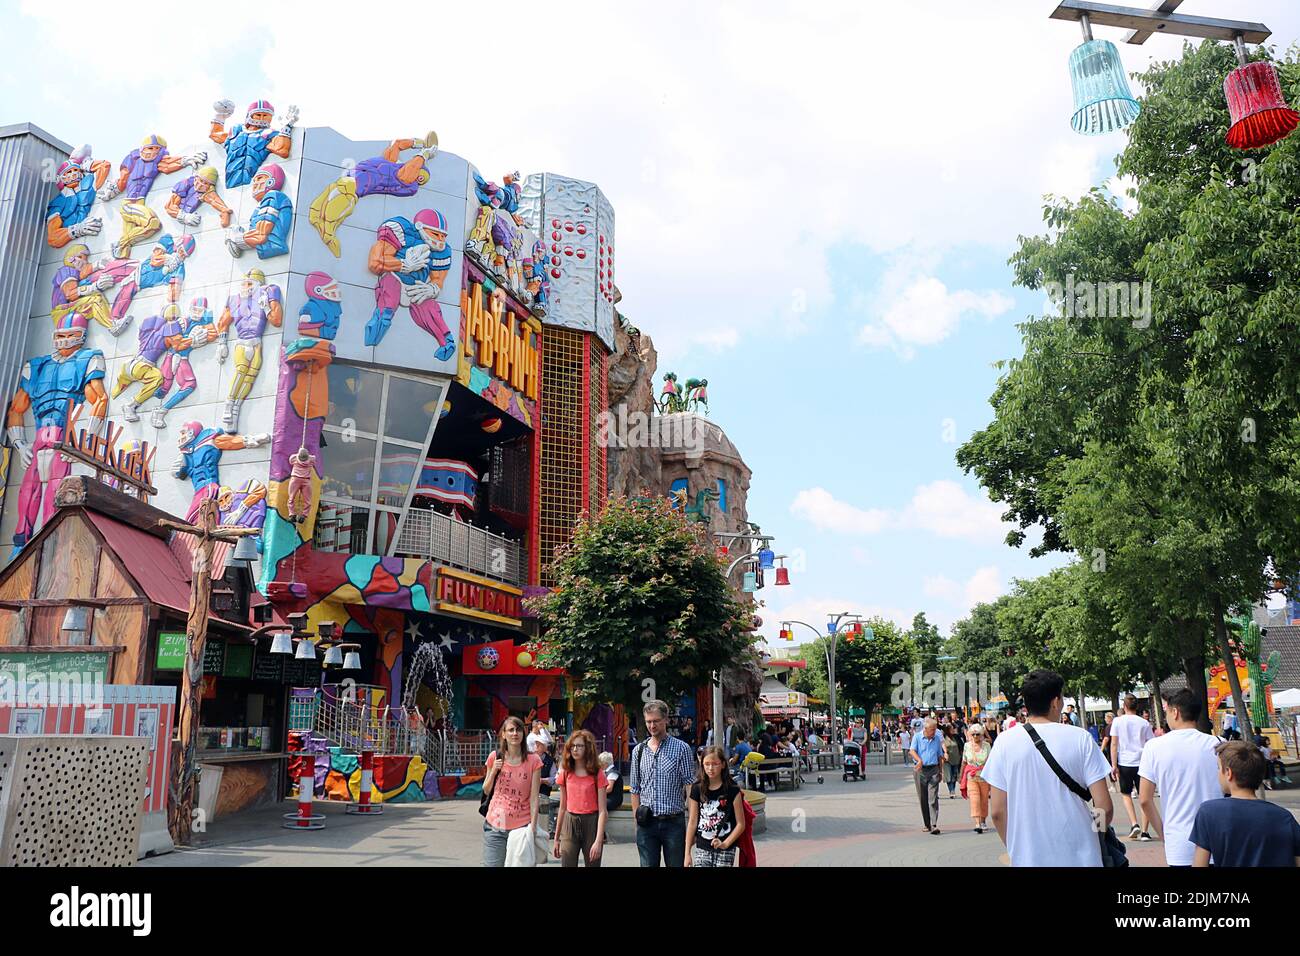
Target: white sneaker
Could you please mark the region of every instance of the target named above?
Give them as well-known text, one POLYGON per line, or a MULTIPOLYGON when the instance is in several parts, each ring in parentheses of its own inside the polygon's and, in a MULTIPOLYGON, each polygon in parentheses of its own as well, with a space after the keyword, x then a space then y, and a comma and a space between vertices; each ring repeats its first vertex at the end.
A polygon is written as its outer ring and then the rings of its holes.
POLYGON ((132 320, 132 316, 127 315, 110 326, 109 330, 112 335, 116 337, 121 335, 125 330, 132 320))
POLYGON ((163 429, 166 425, 166 409, 160 407, 153 410, 151 417, 151 425, 156 429, 163 429))
POLYGON ((131 402, 127 402, 122 409, 122 414, 125 421, 130 422, 135 422, 139 421, 139 415, 137 414, 138 404, 131 402))

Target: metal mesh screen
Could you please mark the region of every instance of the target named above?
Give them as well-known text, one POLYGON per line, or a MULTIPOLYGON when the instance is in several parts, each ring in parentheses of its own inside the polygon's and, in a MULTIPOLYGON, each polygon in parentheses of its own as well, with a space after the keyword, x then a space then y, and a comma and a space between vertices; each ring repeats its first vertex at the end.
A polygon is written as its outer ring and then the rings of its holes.
POLYGON ((583 333, 561 328, 548 328, 542 373, 542 403, 540 507, 540 556, 542 585, 555 583, 547 568, 557 548, 567 543, 583 505, 583 457, 589 438, 583 434, 584 371, 587 360, 587 342, 583 333))

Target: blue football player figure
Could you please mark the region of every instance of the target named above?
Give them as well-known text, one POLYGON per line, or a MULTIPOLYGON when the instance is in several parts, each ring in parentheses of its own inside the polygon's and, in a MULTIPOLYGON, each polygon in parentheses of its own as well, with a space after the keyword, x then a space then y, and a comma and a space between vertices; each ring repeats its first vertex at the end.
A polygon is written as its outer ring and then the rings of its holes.
POLYGON ((219 472, 220 462, 224 451, 259 447, 270 442, 270 435, 266 433, 244 436, 225 433, 219 429, 205 428, 197 421, 190 421, 179 427, 178 446, 182 454, 172 465, 172 476, 182 479, 189 478, 195 491, 186 519, 192 523, 198 516, 203 502, 210 498, 219 498, 221 485, 219 472))
POLYGON ((261 260, 287 254, 290 233, 293 223, 292 202, 284 191, 285 175, 283 168, 276 163, 269 163, 252 177, 252 195, 258 202, 247 227, 236 225, 227 232, 226 243, 231 255, 238 258, 248 249, 253 249, 261 260))
POLYGON ((244 124, 226 129, 224 124, 234 112, 234 102, 224 99, 215 103, 210 135, 211 141, 225 146, 227 158, 224 183, 229 190, 249 184, 269 155, 273 154, 282 159, 288 159, 290 154, 292 130, 299 117, 298 107, 291 105, 285 112, 281 130, 271 129, 275 109, 267 100, 258 100, 249 105, 244 124))
POLYGON ((442 362, 455 354, 455 340, 443 319, 437 299, 450 271, 452 254, 447 242, 448 226, 444 216, 438 210, 424 209, 415 214, 413 221, 400 216, 385 221, 379 228, 368 258, 368 269, 379 278, 375 288, 376 306, 365 330, 365 343, 369 346, 380 345, 398 308, 406 305, 414 323, 440 342, 434 358, 442 362))
POLYGON ((106 160, 92 160, 90 145, 79 146, 57 169, 58 194, 48 203, 46 217, 46 233, 48 245, 59 249, 75 239, 98 235, 102 228, 102 218, 86 218, 96 199, 97 190, 105 184, 112 171, 112 164, 106 160))

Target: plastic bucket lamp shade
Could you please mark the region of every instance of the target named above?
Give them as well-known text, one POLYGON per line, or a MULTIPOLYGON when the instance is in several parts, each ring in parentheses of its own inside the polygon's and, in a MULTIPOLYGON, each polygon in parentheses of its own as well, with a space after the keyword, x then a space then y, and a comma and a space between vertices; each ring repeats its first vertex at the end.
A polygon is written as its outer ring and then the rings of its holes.
POLYGON ((307 639, 299 639, 297 650, 294 656, 296 660, 316 660, 315 646, 313 642, 307 639))
POLYGON ((775 584, 778 586, 788 586, 790 583, 788 569, 781 567, 776 569, 776 579, 775 584))
POLYGON ((361 670, 361 665, 359 655, 357 651, 349 651, 345 656, 343 667, 344 670, 361 670))
POLYGON ((1225 78, 1224 89, 1232 122, 1226 136, 1227 144, 1241 150, 1261 148, 1277 142, 1292 132, 1300 123, 1300 113, 1289 107, 1282 92, 1277 72, 1272 63, 1260 61, 1236 68, 1225 78))
POLYGON ((342 664, 343 656, 340 645, 332 645, 327 650, 322 663, 326 666, 338 666, 342 664))
POLYGON ((770 569, 774 567, 774 552, 770 549, 765 548, 759 551, 759 567, 763 569, 770 569))
POLYGON ((757 588, 757 577, 754 571, 746 571, 743 576, 743 591, 746 593, 753 593, 757 588))
POLYGON ((272 654, 288 655, 293 653, 293 646, 291 637, 288 632, 279 632, 274 636, 270 652, 272 654))
POLYGON ((1118 51, 1111 41, 1094 39, 1085 42, 1073 50, 1069 62, 1069 67, 1073 91, 1074 111, 1071 122, 1072 127, 1076 132, 1086 135, 1099 135, 1119 130, 1131 124, 1138 114, 1141 107, 1131 93, 1118 51))

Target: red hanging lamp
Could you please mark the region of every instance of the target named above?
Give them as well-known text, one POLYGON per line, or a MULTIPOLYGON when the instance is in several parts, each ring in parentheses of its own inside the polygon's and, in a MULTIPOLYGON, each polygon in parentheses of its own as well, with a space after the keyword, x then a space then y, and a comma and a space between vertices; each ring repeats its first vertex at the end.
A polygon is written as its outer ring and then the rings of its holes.
POLYGON ((1286 102, 1275 66, 1267 61, 1247 62, 1243 39, 1239 35, 1235 40, 1239 66, 1225 77, 1224 88, 1232 122, 1226 136, 1227 145, 1240 150, 1258 149, 1274 144, 1289 135, 1300 123, 1300 113, 1290 107, 1286 102))

